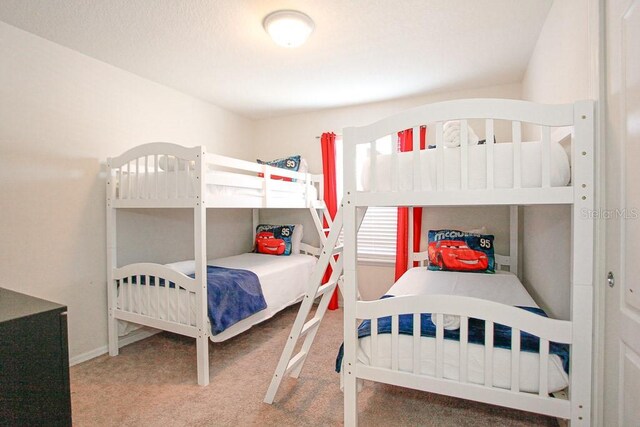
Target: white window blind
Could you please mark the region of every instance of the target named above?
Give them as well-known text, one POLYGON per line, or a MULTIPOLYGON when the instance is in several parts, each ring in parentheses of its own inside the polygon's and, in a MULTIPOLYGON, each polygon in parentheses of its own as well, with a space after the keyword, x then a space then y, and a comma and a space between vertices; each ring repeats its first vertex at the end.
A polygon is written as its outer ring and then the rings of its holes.
POLYGON ((395 259, 396 249, 397 225, 397 207, 372 207, 368 209, 358 234, 358 255, 360 259, 387 260, 391 260, 395 259))
MULTIPOLYGON (((397 223, 397 207, 372 207, 368 209, 358 234, 358 256, 360 260, 387 261, 395 261, 396 249, 397 223)), ((338 198, 340 201, 343 191, 342 185, 343 167, 343 147, 341 137, 336 138, 336 159, 337 189, 338 198)), ((377 145, 378 151, 382 154, 387 154, 391 152, 392 137, 388 136, 379 140, 377 145)), ((357 172, 360 173, 362 167, 356 167, 357 172)), ((364 159, 365 156, 358 155, 358 159, 364 159)), ((341 235, 339 240, 343 241, 343 235, 341 235)))

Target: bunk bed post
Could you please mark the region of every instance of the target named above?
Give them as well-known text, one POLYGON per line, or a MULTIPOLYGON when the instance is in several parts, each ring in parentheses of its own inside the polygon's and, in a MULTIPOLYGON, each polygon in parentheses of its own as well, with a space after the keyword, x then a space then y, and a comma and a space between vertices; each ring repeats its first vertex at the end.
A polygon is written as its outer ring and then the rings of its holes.
POLYGON ((520 208, 516 205, 510 205, 510 241, 509 264, 509 271, 514 274, 520 278, 519 265, 518 260, 519 228, 519 215, 518 209, 520 208))
MULTIPOLYGON (((344 373, 344 426, 357 426, 357 388, 356 365, 357 330, 355 326, 356 322, 357 284, 357 237, 356 214, 356 174, 354 169, 345 169, 344 180, 343 216, 344 236, 345 242, 353 242, 344 247, 343 251, 344 257, 344 284, 343 288, 344 310, 344 356, 342 369, 344 373)), ((356 157, 356 147, 357 137, 355 128, 345 128, 344 133, 344 159, 353 162, 356 157)))
POLYGON ((408 247, 407 270, 412 268, 414 264, 413 260, 414 252, 414 244, 413 246, 414 234, 414 207, 412 206, 407 208, 408 212, 408 237, 407 241, 408 247))
POLYGON ((117 320, 114 312, 117 307, 117 289, 113 277, 114 270, 117 266, 116 225, 116 210, 112 205, 112 201, 115 196, 115 188, 114 177, 111 166, 112 159, 108 157, 107 162, 106 193, 107 191, 106 216, 106 228, 107 234, 106 238, 107 248, 107 286, 108 308, 108 347, 110 356, 117 356, 119 352, 117 320))
POLYGON ((196 307, 197 345, 197 365, 198 385, 205 386, 209 384, 209 329, 207 323, 207 278, 206 245, 206 213, 205 196, 206 192, 205 181, 206 164, 204 160, 206 153, 205 147, 201 147, 200 153, 197 157, 195 166, 196 178, 199 184, 198 189, 199 196, 194 207, 194 244, 195 266, 195 278, 199 289, 197 300, 200 306, 196 307))
POLYGON ((252 246, 255 245, 256 237, 256 231, 259 224, 259 209, 252 209, 252 246))
POLYGON ((592 344, 594 237, 594 225, 590 215, 584 215, 594 209, 594 103, 590 101, 581 101, 574 104, 574 121, 575 137, 572 146, 572 158, 574 162, 572 181, 574 192, 574 202, 572 206, 571 319, 573 325, 572 336, 570 377, 571 425, 590 425, 591 408, 592 344))

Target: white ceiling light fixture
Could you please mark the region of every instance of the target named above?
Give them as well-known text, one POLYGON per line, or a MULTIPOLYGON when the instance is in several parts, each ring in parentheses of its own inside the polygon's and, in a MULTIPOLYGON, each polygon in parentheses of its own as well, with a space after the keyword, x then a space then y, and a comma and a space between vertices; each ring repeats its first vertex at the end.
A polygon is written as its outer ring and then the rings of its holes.
POLYGON ((263 26, 275 43, 281 46, 291 48, 298 47, 304 43, 312 32, 314 28, 314 23, 312 19, 302 12, 291 10, 280 10, 271 13, 264 18, 263 26))

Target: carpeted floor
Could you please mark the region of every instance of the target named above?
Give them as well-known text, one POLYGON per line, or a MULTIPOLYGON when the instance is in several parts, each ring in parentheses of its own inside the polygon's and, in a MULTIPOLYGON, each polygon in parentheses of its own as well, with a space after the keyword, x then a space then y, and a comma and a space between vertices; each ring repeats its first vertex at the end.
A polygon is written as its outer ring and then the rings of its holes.
MULTIPOLYGON (((156 426, 228 426, 274 425, 283 426, 325 426, 342 425, 343 408, 342 395, 339 389, 339 375, 334 372, 335 356, 342 339, 342 310, 327 313, 317 335, 310 355, 299 379, 285 378, 273 405, 263 404, 263 398, 297 312, 297 305, 284 311, 272 319, 235 338, 222 343, 210 343, 210 385, 202 388, 196 384, 196 351, 195 340, 167 333, 163 333, 123 348, 117 357, 102 356, 71 368, 71 380, 73 421, 76 426, 115 425, 156 426)), ((555 419, 533 414, 381 384, 366 383, 359 397, 359 423, 365 426, 556 426, 555 419)))

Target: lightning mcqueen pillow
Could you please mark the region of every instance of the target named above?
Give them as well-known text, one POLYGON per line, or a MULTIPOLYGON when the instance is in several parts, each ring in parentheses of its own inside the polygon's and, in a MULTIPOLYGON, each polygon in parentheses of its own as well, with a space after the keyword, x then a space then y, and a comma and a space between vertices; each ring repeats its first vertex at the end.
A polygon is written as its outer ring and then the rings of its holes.
POLYGON ((281 225, 259 224, 256 230, 255 252, 274 255, 290 255, 292 248, 292 238, 295 225, 281 225))
POLYGON ((494 273, 495 269, 494 246, 493 248, 494 235, 489 235, 472 233, 455 230, 430 230, 428 233, 428 250, 429 264, 428 268, 431 270, 440 270, 470 272, 479 272, 494 273))

